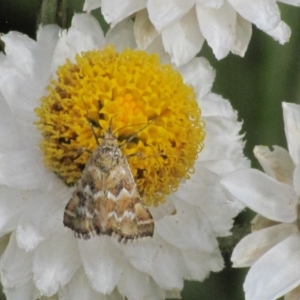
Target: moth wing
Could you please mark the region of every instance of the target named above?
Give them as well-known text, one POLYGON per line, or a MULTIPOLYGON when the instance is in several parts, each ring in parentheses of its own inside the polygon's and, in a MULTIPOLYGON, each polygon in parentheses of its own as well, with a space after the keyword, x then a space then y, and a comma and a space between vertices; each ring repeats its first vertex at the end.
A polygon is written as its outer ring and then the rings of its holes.
POLYGON ((64 225, 74 231, 76 236, 81 238, 88 239, 95 233, 99 234, 101 233, 105 233, 105 217, 104 204, 105 202, 103 190, 104 183, 103 182, 103 176, 97 168, 88 164, 84 170, 81 178, 76 189, 73 194, 72 197, 66 206, 64 214, 64 225))
POLYGON ((110 171, 106 180, 105 197, 105 208, 107 220, 106 221, 106 233, 111 234, 113 233, 119 236, 119 240, 124 240, 133 239, 146 236, 153 236, 154 226, 153 219, 148 209, 143 205, 142 200, 138 192, 137 187, 132 174, 126 158, 122 154, 119 164, 110 171))

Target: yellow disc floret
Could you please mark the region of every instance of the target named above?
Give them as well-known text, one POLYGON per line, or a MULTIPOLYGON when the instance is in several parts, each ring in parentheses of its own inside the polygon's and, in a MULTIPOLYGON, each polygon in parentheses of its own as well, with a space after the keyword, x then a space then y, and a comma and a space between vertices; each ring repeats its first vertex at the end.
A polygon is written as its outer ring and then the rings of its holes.
POLYGON ((97 146, 96 136, 100 143, 101 138, 111 125, 113 131, 118 138, 119 143, 123 145, 120 150, 127 156, 130 167, 144 202, 148 205, 157 205, 165 200, 165 196, 177 189, 180 182, 183 178, 188 178, 193 169, 194 163, 203 146, 203 141, 205 134, 203 129, 204 125, 200 118, 200 110, 197 104, 193 89, 185 84, 179 72, 173 70, 170 65, 162 65, 156 55, 150 55, 142 51, 136 51, 128 49, 121 53, 116 52, 112 47, 108 47, 103 50, 86 52, 76 56, 74 63, 69 60, 57 69, 57 77, 48 87, 48 96, 42 97, 40 106, 35 111, 39 119, 36 124, 42 132, 43 138, 41 148, 44 153, 46 166, 50 168, 68 185, 76 184, 90 154, 97 146))

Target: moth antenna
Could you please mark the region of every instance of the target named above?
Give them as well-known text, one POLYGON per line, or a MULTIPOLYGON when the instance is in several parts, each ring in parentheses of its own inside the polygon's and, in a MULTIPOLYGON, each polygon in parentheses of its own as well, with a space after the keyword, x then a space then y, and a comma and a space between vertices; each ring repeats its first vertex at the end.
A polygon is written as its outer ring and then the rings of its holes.
MULTIPOLYGON (((137 123, 124 126, 114 132, 114 135, 116 135, 116 133, 124 129, 124 128, 131 127, 139 125, 146 125, 144 124, 148 125, 146 127, 151 124, 148 123, 152 123, 151 121, 147 123, 137 123)), ((142 130, 144 129, 143 127, 142 130)))
MULTIPOLYGON (((151 120, 150 122, 145 125, 147 126, 144 126, 144 127, 137 131, 127 139, 124 141, 125 142, 119 145, 120 148, 124 146, 127 143, 134 139, 137 135, 137 134, 152 124, 154 123, 151 120)), ((139 124, 135 124, 126 126, 120 129, 122 129, 126 127, 137 125, 143 124, 145 123, 141 123, 139 124)))
POLYGON ((113 115, 110 120, 109 125, 110 130, 112 127, 112 122, 113 118, 117 115, 113 115))
POLYGON ((93 127, 91 124, 88 111, 87 106, 83 98, 81 98, 84 105, 87 113, 86 117, 88 121, 88 123, 90 127, 94 137, 96 141, 97 145, 99 145, 99 142, 93 127))

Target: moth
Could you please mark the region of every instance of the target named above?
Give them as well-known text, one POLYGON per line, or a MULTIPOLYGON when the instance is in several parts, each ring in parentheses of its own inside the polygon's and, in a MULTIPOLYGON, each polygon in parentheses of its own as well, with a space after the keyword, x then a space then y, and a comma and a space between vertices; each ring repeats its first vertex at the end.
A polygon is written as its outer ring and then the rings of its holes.
POLYGON ((147 236, 152 237, 154 230, 154 222, 149 210, 145 207, 143 203, 126 157, 122 152, 117 142, 117 138, 109 125, 109 127, 101 142, 91 154, 86 164, 76 188, 64 211, 64 225, 74 231, 76 237, 80 238, 87 239, 96 234, 101 235, 116 235, 119 241, 125 241, 147 236))

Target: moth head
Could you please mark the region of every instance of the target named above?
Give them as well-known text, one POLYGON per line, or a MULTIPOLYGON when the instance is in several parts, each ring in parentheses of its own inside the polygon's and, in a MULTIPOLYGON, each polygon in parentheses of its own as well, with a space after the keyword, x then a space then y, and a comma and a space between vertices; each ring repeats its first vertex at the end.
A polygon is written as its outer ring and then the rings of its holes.
POLYGON ((105 133, 101 138, 102 138, 102 142, 101 145, 112 145, 116 146, 118 145, 117 141, 117 137, 116 136, 113 132, 112 128, 110 126, 107 131, 105 133))
POLYGON ((93 159, 94 163, 102 172, 107 173, 119 164, 120 158, 122 157, 122 153, 119 148, 117 144, 117 140, 113 133, 108 131, 107 131, 104 136, 102 142, 96 149, 93 154, 93 159))

